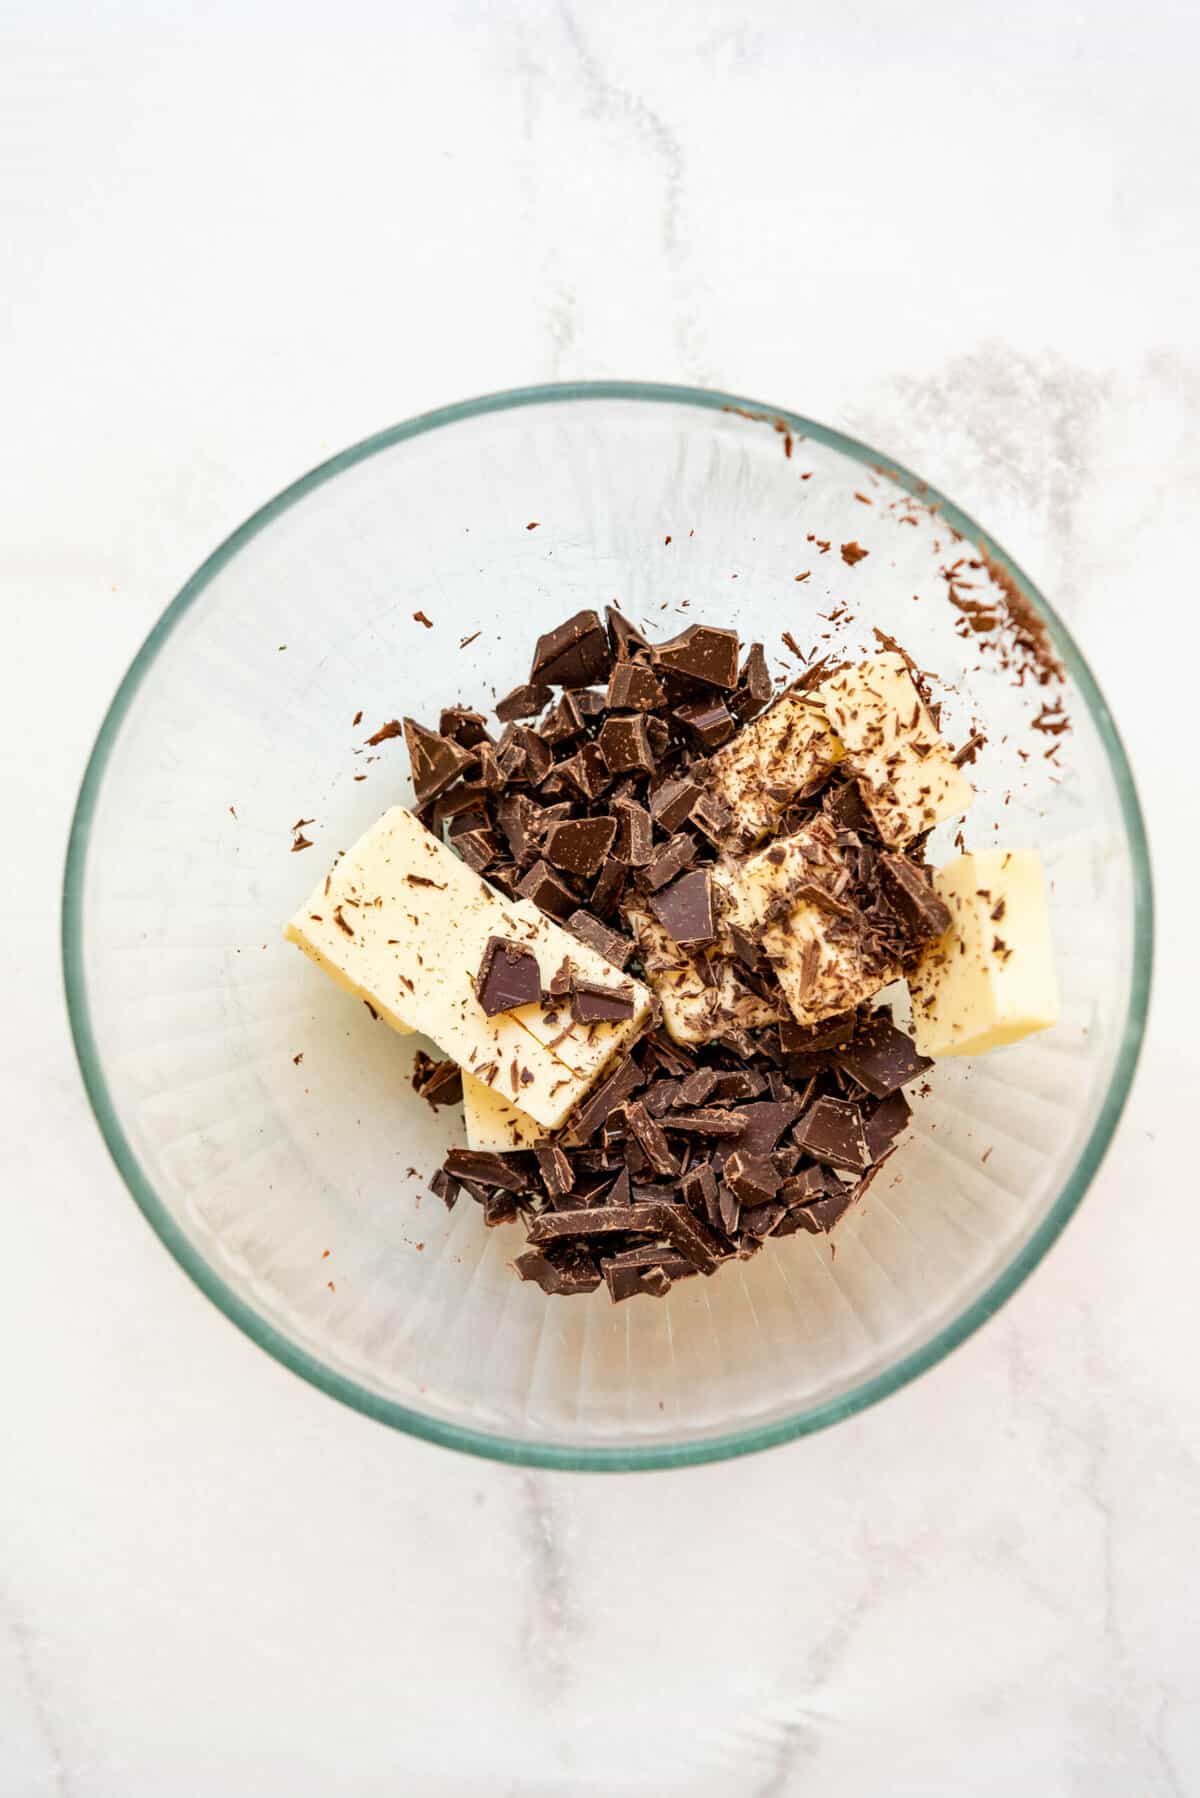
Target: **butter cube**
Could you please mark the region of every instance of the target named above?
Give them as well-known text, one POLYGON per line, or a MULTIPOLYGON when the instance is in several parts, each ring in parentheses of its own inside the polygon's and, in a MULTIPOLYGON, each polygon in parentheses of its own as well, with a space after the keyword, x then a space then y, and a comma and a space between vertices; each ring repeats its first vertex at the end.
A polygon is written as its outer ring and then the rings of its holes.
POLYGON ((844 750, 844 767, 858 777, 863 799, 885 844, 900 849, 942 820, 967 810, 974 793, 941 737, 914 684, 903 657, 891 652, 842 670, 812 690, 808 699, 819 707, 844 750))
POLYGON ((734 815, 730 831, 730 844, 748 850, 772 832, 790 801, 823 783, 842 754, 820 710, 804 695, 785 692, 767 712, 739 732, 709 759, 706 772, 709 789, 730 807, 734 815))
POLYGON ((726 955, 691 954, 676 944, 659 922, 642 909, 628 905, 625 915, 637 942, 647 980, 661 1006, 667 1035, 680 1044, 695 1045, 715 1040, 728 1027, 759 1030, 781 1019, 783 1009, 759 997, 738 976, 736 966, 726 955))
POLYGON ((574 1023, 565 1010, 549 1016, 535 1003, 489 1017, 478 1003, 473 984, 491 935, 521 942, 536 955, 544 989, 567 956, 584 978, 612 987, 619 981, 610 963, 525 901, 509 902, 400 806, 385 813, 340 862, 285 927, 285 935, 346 990, 368 1001, 393 1027, 426 1033, 467 1073, 488 1081, 546 1128, 557 1128, 618 1052, 634 1040, 648 1019, 651 1001, 647 988, 633 981, 634 1015, 629 1021, 584 1026, 574 1023))
POLYGON ((474 1150, 506 1152, 530 1148, 547 1140, 548 1132, 493 1088, 468 1073, 462 1076, 464 1118, 468 1147, 474 1150))
POLYGON ((933 886, 951 910, 953 923, 944 936, 929 947, 908 981, 911 993, 915 1041, 918 1052, 932 1057, 978 1055, 1053 1025, 1058 1018, 1058 998, 1040 857, 1033 851, 994 849, 956 857, 937 872, 933 886))

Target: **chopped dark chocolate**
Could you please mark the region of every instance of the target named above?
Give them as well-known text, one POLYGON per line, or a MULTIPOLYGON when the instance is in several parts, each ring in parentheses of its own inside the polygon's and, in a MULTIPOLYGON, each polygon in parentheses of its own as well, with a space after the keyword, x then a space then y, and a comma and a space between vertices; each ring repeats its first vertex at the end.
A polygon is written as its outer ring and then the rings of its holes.
POLYGON ((653 827, 649 812, 635 800, 624 796, 613 800, 612 810, 617 822, 618 831, 613 852, 616 859, 630 867, 644 867, 654 856, 653 827))
POLYGON ((642 1247, 624 1251, 614 1256, 601 1258, 601 1269, 613 1302, 620 1302, 640 1293, 663 1298, 675 1280, 695 1275, 697 1270, 688 1260, 673 1250, 661 1247, 642 1247))
POLYGON ((676 674, 708 685, 730 690, 737 688, 739 641, 735 631, 702 625, 692 625, 676 638, 657 646, 653 652, 656 665, 676 674))
POLYGON ((880 886, 888 903, 901 921, 912 946, 918 947, 944 934, 951 924, 951 911, 934 889, 925 872, 906 855, 884 853, 878 858, 877 873, 880 886))
POLYGON ((456 1148, 448 1152, 444 1164, 447 1173, 456 1178, 489 1188, 499 1188, 512 1193, 520 1193, 527 1189, 528 1179, 513 1157, 487 1151, 456 1148))
MULTIPOLYGON (((651 910, 674 941, 682 947, 690 949, 703 947, 715 941, 717 933, 713 906, 710 874, 706 868, 683 874, 663 890, 652 894, 648 902, 651 910)), ((648 880, 655 873, 657 864, 647 871, 648 880)))
POLYGON ((568 742, 582 733, 585 728, 584 714, 573 691, 565 691, 538 728, 538 733, 544 741, 555 746, 568 742))
POLYGON ((537 716, 549 702, 552 696, 552 689, 546 684, 525 683, 517 687, 496 703, 495 710, 497 716, 505 723, 537 716))
POLYGON ((652 647, 648 639, 625 618, 616 607, 611 605, 606 608, 605 614, 613 656, 619 660, 628 660, 640 652, 649 653, 652 647))
POLYGON ((443 1105, 459 1103, 462 1098, 461 1070, 452 1059, 435 1060, 419 1049, 414 1056, 411 1081, 414 1091, 435 1109, 443 1105))
POLYGON ((534 1244, 626 1233, 656 1235, 660 1233, 658 1214, 664 1207, 654 1204, 639 1206, 634 1204, 606 1205, 543 1213, 532 1221, 528 1233, 528 1241, 534 1244))
POLYGON ((494 833, 487 829, 471 828, 453 833, 452 838, 454 849, 468 865, 481 875, 500 857, 500 844, 494 833))
POLYGON ((732 1114, 741 1126, 737 1147, 747 1154, 764 1155, 771 1153, 787 1129, 801 1114, 802 1106, 794 1101, 765 1100, 740 1108, 732 1114))
POLYGON ((664 1176, 677 1176, 680 1171, 680 1164, 670 1148, 663 1128, 650 1116, 641 1101, 631 1100, 625 1103, 627 1127, 655 1173, 664 1176))
POLYGON ((782 1203, 767 1201, 748 1206, 744 1199, 740 1222, 741 1230, 760 1241, 775 1232, 787 1214, 787 1207, 782 1203))
POLYGON ((625 1058, 614 1072, 583 1101, 567 1125, 566 1140, 576 1144, 586 1143, 605 1122, 616 1108, 622 1105, 629 1095, 645 1083, 646 1075, 631 1056, 625 1058))
POLYGON ((453 740, 425 728, 411 718, 405 718, 403 728, 410 761, 416 802, 420 807, 433 799, 452 783, 472 760, 471 754, 453 740))
POLYGON ((635 949, 635 945, 631 938, 611 929, 585 909, 577 909, 566 921, 567 927, 575 936, 595 950, 619 970, 624 970, 635 949))
POLYGON ((648 890, 655 891, 672 881, 690 866, 695 857, 696 849, 694 839, 683 833, 678 833, 653 854, 642 875, 642 882, 648 890))
POLYGON ((654 823, 668 835, 678 830, 691 816, 692 809, 702 790, 696 782, 685 776, 677 778, 669 778, 658 787, 650 797, 649 808, 654 823))
POLYGON ((703 790, 694 803, 690 813, 690 821, 715 844, 723 844, 730 831, 733 821, 733 810, 715 794, 703 790))
POLYGON ((571 1162, 562 1149, 553 1143, 536 1145, 534 1152, 543 1185, 551 1196, 560 1197, 572 1192, 574 1185, 574 1175, 571 1162))
POLYGON ((447 1210, 453 1209, 462 1189, 461 1184, 442 1167, 436 1171, 429 1182, 431 1190, 435 1196, 441 1198, 447 1210))
POLYGON ((775 694, 762 643, 755 643, 750 647, 740 673, 737 690, 729 705, 742 723, 749 721, 769 704, 775 694))
POLYGON ((655 760, 647 731, 646 718, 640 714, 614 714, 607 717, 599 733, 598 744, 608 768, 616 775, 625 772, 646 773, 653 772, 655 760))
POLYGON ((607 709, 630 711, 651 711, 664 703, 665 697, 662 687, 649 667, 637 662, 623 660, 618 662, 610 677, 605 702, 607 709))
POLYGON ((706 1068, 688 1076, 680 1083, 676 1103, 690 1107, 703 1105, 714 1092, 720 1077, 714 1069, 706 1068))
POLYGON ((590 895, 590 907, 601 918, 612 915, 625 890, 628 874, 626 867, 614 857, 609 857, 597 878, 590 895))
POLYGON ((919 1055, 910 1037, 896 1027, 888 1014, 879 1011, 867 1019, 855 1033, 852 1041, 838 1052, 838 1061, 866 1091, 877 1097, 884 1098, 933 1066, 932 1059, 919 1055))
POLYGON ((896 1089, 880 1101, 865 1119, 864 1132, 871 1160, 875 1163, 880 1161, 907 1127, 911 1116, 911 1108, 902 1090, 896 1089))
POLYGON ((594 876, 601 868, 613 843, 617 830, 617 822, 613 817, 600 817, 552 822, 544 834, 541 852, 547 862, 569 874, 583 878, 594 876))
POLYGON ((574 755, 558 763, 554 772, 564 781, 586 802, 594 802, 612 783, 612 772, 599 745, 594 742, 587 742, 580 747, 574 755))
POLYGON ((770 1156, 756 1155, 738 1149, 728 1157, 723 1172, 724 1180, 742 1204, 748 1206, 764 1204, 775 1197, 781 1183, 780 1174, 770 1156))
POLYGON ((539 859, 518 883, 518 892, 549 915, 564 922, 577 907, 578 897, 543 860, 539 859))
POLYGON ((713 1107, 709 1108, 701 1107, 691 1111, 673 1111, 664 1119, 668 1130, 710 1138, 737 1138, 743 1134, 744 1125, 736 1111, 713 1107))
POLYGON ((439 734, 456 742, 465 749, 471 750, 491 742, 483 713, 461 706, 452 706, 442 709, 439 720, 439 734))
POLYGON ((863 1170, 870 1162, 870 1154, 864 1133, 862 1111, 857 1103, 830 1097, 820 1097, 813 1101, 796 1127, 793 1136, 794 1142, 810 1156, 826 1165, 857 1171, 863 1170))
POLYGON ((529 682, 569 688, 587 687, 607 679, 613 659, 605 629, 594 611, 584 610, 537 640, 529 682))
POLYGON ((789 1215, 797 1221, 799 1227, 813 1234, 829 1233, 849 1209, 857 1190, 852 1185, 827 1194, 811 1203, 794 1209, 789 1215))
POLYGON ((526 945, 493 935, 488 941, 475 981, 475 991, 480 1006, 488 1016, 511 1011, 520 1006, 537 1003, 542 995, 538 959, 526 945))
POLYGON ((522 1280, 535 1282, 547 1294, 553 1296, 573 1296, 593 1291, 600 1285, 601 1277, 592 1258, 582 1251, 556 1251, 553 1257, 536 1249, 527 1249, 516 1257, 513 1264, 522 1280))
POLYGON ((675 718, 694 735, 700 747, 707 752, 717 748, 734 734, 735 721, 722 699, 712 699, 679 706, 674 713, 675 718))
POLYGON ((577 978, 572 984, 570 1001, 572 1017, 580 1024, 627 1021, 633 1017, 635 1008, 632 986, 610 987, 577 978))

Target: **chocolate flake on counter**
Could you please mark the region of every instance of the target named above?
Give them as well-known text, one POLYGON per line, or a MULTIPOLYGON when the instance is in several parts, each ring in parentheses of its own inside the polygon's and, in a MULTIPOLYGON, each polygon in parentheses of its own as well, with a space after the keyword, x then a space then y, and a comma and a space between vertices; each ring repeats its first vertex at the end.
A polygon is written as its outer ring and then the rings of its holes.
POLYGON ((841 545, 840 551, 843 562, 852 567, 868 556, 869 552, 854 540, 841 545))
POLYGON ((433 623, 422 610, 418 610, 412 615, 413 621, 422 624, 425 628, 433 629, 433 623))
POLYGON ((366 746, 373 747, 401 735, 403 728, 399 720, 394 719, 385 723, 373 734, 366 739, 366 746))
POLYGON ((707 869, 699 869, 682 875, 663 890, 654 893, 649 900, 650 909, 671 937, 680 947, 691 949, 703 947, 715 941, 717 937, 710 875, 707 869))
POLYGON ((525 945, 493 935, 487 943, 475 981, 475 990, 481 1009, 490 1016, 511 1011, 520 1006, 537 1003, 541 996, 540 972, 536 956, 525 945))
POLYGON ((955 766, 960 768, 974 763, 980 750, 986 746, 987 738, 982 734, 976 731, 965 744, 951 756, 955 766))
POLYGON ((495 704, 495 712, 502 722, 511 722, 537 716, 549 702, 552 696, 551 688, 544 684, 525 683, 515 688, 495 704))
POLYGON ((300 831, 296 836, 291 845, 291 852, 295 853, 313 846, 312 840, 308 838, 300 831))
POLYGON ((464 649, 478 639, 481 634, 481 630, 476 631, 460 639, 459 646, 460 650, 464 649))
POLYGON ((560 626, 538 638, 531 669, 530 683, 572 688, 589 686, 606 680, 612 668, 613 658, 606 632, 596 612, 587 610, 577 614, 560 626))

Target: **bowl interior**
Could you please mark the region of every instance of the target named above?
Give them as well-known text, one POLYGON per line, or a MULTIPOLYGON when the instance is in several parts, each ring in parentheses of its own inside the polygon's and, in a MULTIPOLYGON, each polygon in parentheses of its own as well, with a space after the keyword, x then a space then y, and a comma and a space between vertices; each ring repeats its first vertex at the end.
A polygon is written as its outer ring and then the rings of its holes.
POLYGON ((1032 1265, 1080 1197, 1120 1110, 1140 1035, 1149 965, 1148 879, 1135 798, 1110 720, 1074 647, 1055 624, 1069 678, 1050 691, 1018 674, 951 598, 991 601, 999 592, 980 552, 1000 553, 955 509, 878 456, 816 426, 676 389, 533 391, 445 411, 350 450, 269 505, 206 563, 151 636, 112 708, 84 784, 68 868, 65 933, 69 995, 85 1075, 104 1131, 139 1203, 195 1279, 268 1349, 337 1395, 401 1427, 510 1458, 600 1466, 706 1459, 827 1422, 910 1376, 982 1319, 1032 1265), (334 858, 388 805, 411 798, 402 741, 365 746, 380 723, 410 713, 433 723, 444 703, 489 700, 526 676, 533 638, 577 609, 612 601, 661 636, 696 618, 735 623, 785 678, 798 670, 780 635, 850 656, 871 651, 878 626, 940 677, 950 735, 986 728, 966 842, 1038 847, 1048 868, 1063 1008, 1056 1030, 978 1062, 938 1065, 902 1149, 832 1240, 797 1234, 711 1280, 688 1281, 664 1301, 550 1300, 511 1274, 520 1226, 487 1229, 471 1203, 446 1214, 426 1180, 462 1127, 456 1110, 434 1116, 408 1085, 413 1048, 332 987, 280 936, 281 925, 334 858), (1041 707, 1061 695, 1072 728, 1058 737, 1033 728, 1041 707), (291 827, 301 818, 314 847, 294 854, 291 827), (851 567, 839 550, 851 540, 870 552, 851 567))

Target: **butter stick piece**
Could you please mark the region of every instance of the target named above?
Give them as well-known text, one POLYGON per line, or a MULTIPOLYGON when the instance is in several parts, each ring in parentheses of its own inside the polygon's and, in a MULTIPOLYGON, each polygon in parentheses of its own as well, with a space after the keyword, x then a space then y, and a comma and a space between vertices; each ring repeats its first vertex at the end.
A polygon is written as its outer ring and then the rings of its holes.
POLYGON ((730 1026, 747 1029, 764 1028, 786 1015, 784 1008, 767 1002, 740 981, 735 965, 726 953, 692 955, 679 946, 656 919, 638 907, 626 906, 626 918, 634 934, 648 982, 662 1008, 664 1026, 670 1038, 683 1045, 697 1045, 717 1039, 730 1026))
POLYGON ((530 1148, 546 1140, 549 1133, 492 1087, 468 1074, 463 1075, 463 1108, 468 1148, 476 1150, 508 1152, 530 1148))
POLYGON ((821 710, 800 694, 785 693, 766 713, 740 731, 708 760, 706 776, 708 786, 734 813, 729 840, 732 847, 751 849, 774 829, 788 804, 796 797, 821 785, 842 755, 841 747, 832 735, 821 710))
POLYGON ((829 827, 822 819, 740 861, 720 864, 714 883, 722 896, 724 921, 759 939, 794 1017, 806 1026, 857 1007, 898 976, 897 966, 880 963, 869 951, 855 907, 841 900, 827 906, 796 890, 807 887, 836 892, 843 864, 829 827))
POLYGON ((863 799, 885 844, 900 849, 945 818, 965 812, 974 793, 939 733, 901 655, 891 652, 838 672, 810 692, 809 700, 820 708, 844 750, 845 767, 858 777, 863 799))
POLYGON ((1039 857, 1034 851, 994 849, 956 857, 936 873, 934 888, 950 909, 953 921, 947 933, 927 950, 915 971, 908 976, 917 1052, 934 1057, 982 1054, 1055 1024, 1058 1016, 1058 997, 1043 876, 1039 857))
POLYGON ((467 1073, 486 1078, 544 1127, 557 1128, 611 1060, 639 1034, 651 1008, 647 988, 631 981, 635 1011, 632 1020, 586 1027, 574 1025, 565 1011, 548 1018, 536 1004, 488 1017, 478 1003, 473 986, 489 937, 496 935, 525 943, 537 957, 544 988, 567 956, 583 976, 613 987, 621 983, 609 963, 524 901, 513 903, 495 891, 401 806, 387 812, 340 862, 289 922, 284 933, 344 988, 366 999, 388 1022, 426 1033, 467 1073))

